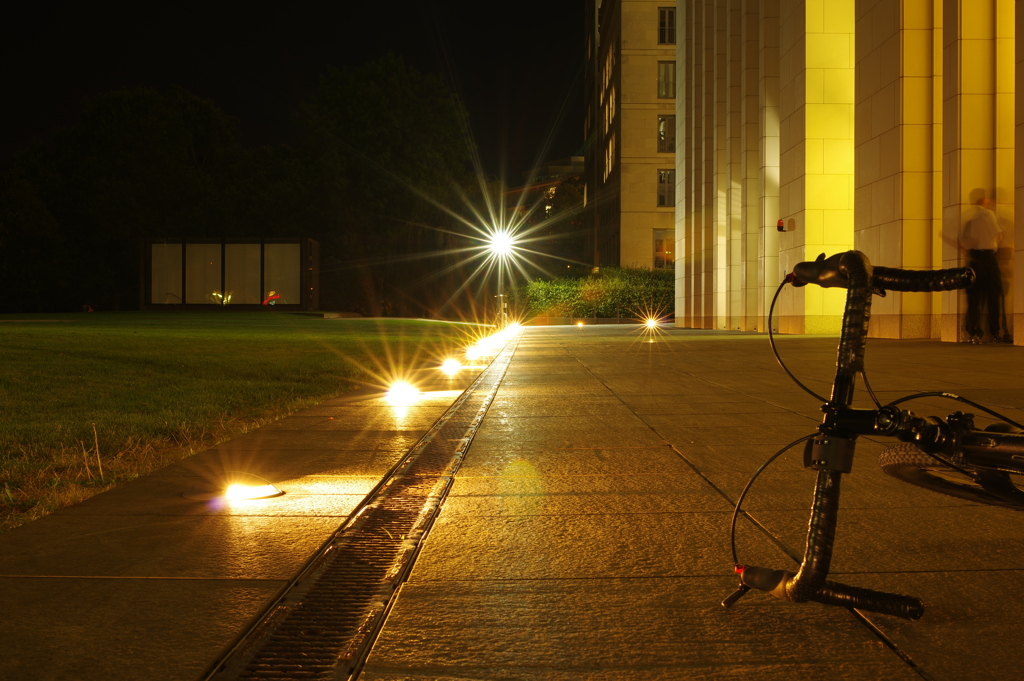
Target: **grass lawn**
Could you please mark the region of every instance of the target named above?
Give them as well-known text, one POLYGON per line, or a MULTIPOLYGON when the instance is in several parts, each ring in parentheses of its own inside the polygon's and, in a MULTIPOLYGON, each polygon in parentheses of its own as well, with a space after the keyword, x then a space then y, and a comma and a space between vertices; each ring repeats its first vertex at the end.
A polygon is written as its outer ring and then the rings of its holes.
POLYGON ((365 384, 382 384, 382 377, 398 369, 434 364, 455 351, 482 327, 413 320, 331 320, 279 312, 129 313, 0 316, 0 411, 0 532, 76 502, 238 433, 365 384))

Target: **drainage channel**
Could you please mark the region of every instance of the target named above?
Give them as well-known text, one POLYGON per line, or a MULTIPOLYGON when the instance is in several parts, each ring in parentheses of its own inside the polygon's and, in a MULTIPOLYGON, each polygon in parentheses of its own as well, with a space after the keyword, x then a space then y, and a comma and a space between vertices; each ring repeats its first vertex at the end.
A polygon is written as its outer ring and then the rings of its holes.
POLYGON ((353 679, 358 675, 401 583, 408 577, 420 545, 452 483, 453 478, 504 376, 519 339, 512 339, 487 368, 384 479, 260 619, 225 656, 215 664, 205 681, 246 681, 264 679, 353 679))

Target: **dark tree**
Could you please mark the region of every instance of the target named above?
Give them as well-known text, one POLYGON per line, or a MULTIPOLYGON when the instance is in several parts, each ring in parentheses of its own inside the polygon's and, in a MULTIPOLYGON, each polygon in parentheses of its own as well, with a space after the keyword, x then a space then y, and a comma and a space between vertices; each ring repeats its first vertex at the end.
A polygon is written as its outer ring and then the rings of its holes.
POLYGON ((3 303, 7 309, 80 309, 85 304, 105 310, 132 306, 137 302, 139 238, 218 235, 232 229, 234 218, 226 190, 230 170, 240 162, 240 150, 234 139, 234 123, 214 105, 177 88, 166 92, 142 88, 104 94, 85 101, 79 122, 19 156, 4 173, 0 196, 0 218, 4 240, 0 270, 5 289, 12 292, 3 303))
POLYGON ((314 173, 318 237, 322 244, 322 287, 326 306, 354 309, 370 314, 423 314, 436 310, 453 283, 439 274, 451 258, 444 254, 455 245, 449 233, 458 224, 437 205, 460 206, 458 187, 466 183, 471 151, 464 110, 439 79, 406 66, 400 58, 391 55, 357 68, 330 70, 322 80, 319 95, 305 108, 308 133, 306 149, 314 173))

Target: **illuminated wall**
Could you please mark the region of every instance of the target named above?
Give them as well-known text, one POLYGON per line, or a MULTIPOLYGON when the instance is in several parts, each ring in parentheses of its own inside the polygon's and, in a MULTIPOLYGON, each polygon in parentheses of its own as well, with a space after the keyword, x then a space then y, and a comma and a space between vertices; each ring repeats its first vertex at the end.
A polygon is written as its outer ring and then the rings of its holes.
MULTIPOLYGON (((891 0, 860 0, 857 7, 857 65, 856 154, 855 244, 874 264, 915 269, 932 269, 940 266, 941 244, 941 102, 941 2, 895 2, 891 0)), ((927 338, 938 334, 940 295, 890 292, 885 298, 876 298, 873 303, 870 336, 893 338, 927 338)))
POLYGON ((659 44, 659 9, 674 4, 650 0, 621 0, 619 95, 618 161, 620 172, 620 244, 619 263, 623 266, 653 268, 655 232, 674 231, 674 200, 659 206, 658 185, 659 172, 672 170, 674 185, 675 154, 659 151, 658 115, 675 115, 675 82, 668 83, 672 91, 664 92, 667 80, 666 63, 676 72, 676 44, 659 44))
POLYGON ((656 255, 657 237, 673 233, 677 182, 674 146, 662 136, 674 134, 678 124, 673 121, 666 126, 665 116, 674 117, 677 70, 675 29, 678 21, 666 21, 676 3, 656 0, 595 0, 587 9, 588 25, 587 42, 588 68, 585 88, 587 100, 586 136, 587 216, 595 244, 595 265, 616 265, 638 267, 672 266, 665 256, 675 258, 674 235, 669 237, 670 246, 656 255))
MULTIPOLYGON (((1014 118, 1015 128, 1014 135, 1015 147, 1014 152, 1015 170, 1015 202, 1021 202, 1024 207, 1024 100, 1024 44, 1018 44, 1014 41, 1015 74, 1014 79, 1014 118)), ((1013 294, 1013 305, 1008 307, 1016 332, 1013 337, 1016 345, 1024 344, 1024 276, 1015 276, 1009 289, 1013 294)), ((1013 264, 1015 273, 1024 273, 1024 210, 1014 212, 1014 233, 1020 235, 1015 241, 1013 252, 1013 264)), ((1015 33, 1024 31, 1024 0, 1019 0, 1015 5, 1014 29, 1015 33)))
MULTIPOLYGON (((767 311, 777 283, 797 262, 853 248, 864 251, 874 264, 915 269, 964 266, 969 260, 957 240, 981 195, 994 199, 1004 237, 998 255, 1006 296, 1007 326, 1024 328, 1024 282, 1014 275, 1024 264, 1024 217, 1015 212, 1015 196, 1024 200, 1024 152, 1015 141, 1024 139, 1024 104, 1016 89, 1024 52, 1016 43, 1016 0, 697 0, 677 3, 679 19, 677 122, 677 325, 690 328, 765 329, 767 311)), ((964 293, 903 294, 874 299, 871 336, 964 340, 964 293)), ((779 330, 792 333, 837 333, 846 291, 785 288, 775 312, 779 330)), ((1014 341, 1024 345, 1024 331, 1014 341)))
MULTIPOLYGON (((677 5, 686 18, 680 28, 680 93, 677 97, 679 192, 676 215, 679 262, 677 266, 677 324, 689 327, 764 331, 769 303, 786 269, 818 253, 851 249, 853 241, 854 0, 707 0, 677 5), (779 234, 775 223, 785 217, 787 232, 779 234)), ((820 333, 838 330, 844 300, 841 293, 802 289, 788 291, 776 313, 782 331, 820 333)))
MULTIPOLYGON (((1014 310, 1013 284, 1015 231, 1014 190, 1017 172, 1014 161, 1014 119, 1018 109, 1015 93, 1015 3, 1011 0, 944 0, 942 7, 942 53, 946 70, 943 75, 943 160, 942 265, 947 268, 966 264, 966 257, 955 245, 955 238, 972 212, 977 197, 982 194, 996 200, 996 212, 1005 234, 998 256, 1007 294, 1007 310, 1014 310)), ((963 320, 966 304, 964 294, 950 293, 942 295, 941 338, 948 341, 964 340, 963 320)), ((1014 342, 1024 343, 1024 333, 1017 333, 1014 342)), ((1008 323, 1012 323, 1013 315, 1008 315, 1008 323)))

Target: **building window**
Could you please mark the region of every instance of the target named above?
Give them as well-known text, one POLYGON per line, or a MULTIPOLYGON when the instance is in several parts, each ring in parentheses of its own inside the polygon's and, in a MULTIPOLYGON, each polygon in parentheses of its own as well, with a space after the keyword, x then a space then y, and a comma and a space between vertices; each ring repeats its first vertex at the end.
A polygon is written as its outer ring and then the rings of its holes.
POLYGON ((675 203, 675 173, 674 169, 662 169, 658 171, 658 190, 657 207, 674 207, 675 203))
POLYGON ((607 181, 614 168, 616 157, 616 153, 615 149, 616 145, 616 138, 614 132, 610 137, 606 148, 605 159, 605 166, 604 179, 607 181))
POLYGON ((616 114, 616 91, 614 87, 612 87, 607 91, 604 112, 604 133, 608 132, 616 114))
POLYGON ((676 63, 673 61, 667 61, 663 62, 658 62, 658 98, 675 98, 676 63))
POLYGON ((674 261, 673 249, 674 247, 674 230, 654 230, 654 246, 653 269, 672 269, 674 261))
POLYGON ((657 151, 660 153, 675 153, 675 115, 658 115, 658 138, 657 151))
POLYGON ((661 7, 659 10, 659 44, 667 44, 671 45, 676 43, 675 32, 675 7, 661 7))

